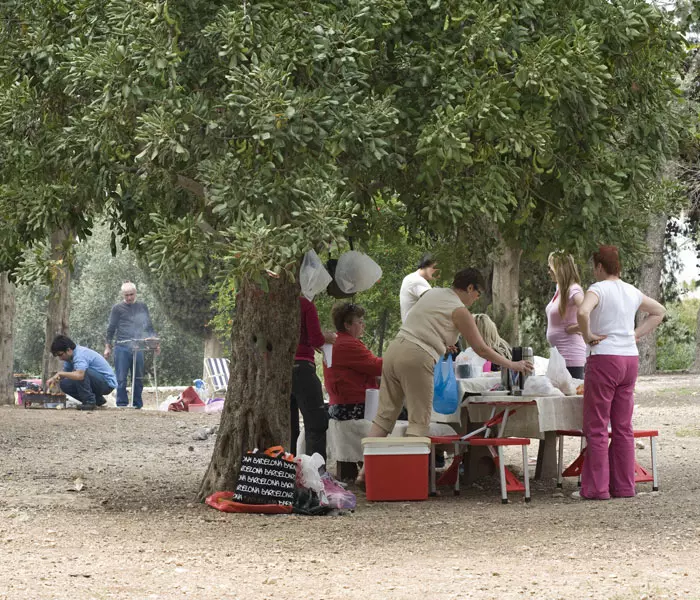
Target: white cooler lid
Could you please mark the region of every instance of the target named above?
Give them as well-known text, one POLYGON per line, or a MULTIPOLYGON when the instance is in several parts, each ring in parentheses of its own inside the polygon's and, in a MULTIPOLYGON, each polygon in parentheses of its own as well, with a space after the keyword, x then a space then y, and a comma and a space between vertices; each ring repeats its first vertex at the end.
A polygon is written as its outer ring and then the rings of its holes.
POLYGON ((425 437, 370 437, 362 439, 363 455, 416 455, 429 454, 431 442, 429 438, 425 437))

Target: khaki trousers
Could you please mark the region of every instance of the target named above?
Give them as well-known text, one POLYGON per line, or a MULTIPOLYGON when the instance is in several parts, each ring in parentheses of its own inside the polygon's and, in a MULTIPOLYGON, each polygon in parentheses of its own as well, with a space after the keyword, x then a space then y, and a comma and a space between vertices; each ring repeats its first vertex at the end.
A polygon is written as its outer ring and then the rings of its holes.
POLYGON ((435 362, 431 355, 413 342, 401 338, 397 338, 392 341, 384 354, 378 408, 374 423, 387 433, 391 433, 405 401, 409 422, 406 434, 412 436, 428 436, 432 411, 434 384, 433 375, 435 362))

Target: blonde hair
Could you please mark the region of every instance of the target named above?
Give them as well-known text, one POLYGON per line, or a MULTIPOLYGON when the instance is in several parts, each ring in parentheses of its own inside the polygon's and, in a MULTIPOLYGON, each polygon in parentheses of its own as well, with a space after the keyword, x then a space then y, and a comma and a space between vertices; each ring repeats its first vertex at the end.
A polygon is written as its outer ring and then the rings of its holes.
POLYGON ((509 360, 512 356, 512 352, 510 344, 499 335, 497 328, 495 324, 488 315, 481 313, 473 315, 478 330, 487 346, 488 346, 509 360))
POLYGON ((548 262, 549 266, 554 272, 556 281, 559 288, 559 315, 563 319, 566 313, 570 288, 574 284, 581 284, 580 278, 573 256, 562 252, 553 252, 549 254, 548 262))

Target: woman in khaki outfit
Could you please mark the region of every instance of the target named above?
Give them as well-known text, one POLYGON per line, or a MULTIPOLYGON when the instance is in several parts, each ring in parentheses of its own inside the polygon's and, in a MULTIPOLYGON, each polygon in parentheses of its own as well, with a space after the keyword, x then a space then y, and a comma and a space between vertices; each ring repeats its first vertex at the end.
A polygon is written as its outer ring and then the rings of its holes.
MULTIPOLYGON (((511 361, 487 346, 479 332, 473 317, 468 309, 480 296, 484 280, 476 269, 468 268, 457 273, 450 288, 436 288, 424 293, 409 313, 406 320, 384 355, 378 411, 369 433, 369 437, 386 437, 392 430, 405 402, 409 421, 407 436, 428 436, 433 400, 433 373, 435 364, 448 348, 455 345, 460 333, 479 356, 503 367, 522 372, 531 372, 534 366, 528 361, 511 361)), ((364 483, 364 468, 358 476, 358 483, 364 483)))

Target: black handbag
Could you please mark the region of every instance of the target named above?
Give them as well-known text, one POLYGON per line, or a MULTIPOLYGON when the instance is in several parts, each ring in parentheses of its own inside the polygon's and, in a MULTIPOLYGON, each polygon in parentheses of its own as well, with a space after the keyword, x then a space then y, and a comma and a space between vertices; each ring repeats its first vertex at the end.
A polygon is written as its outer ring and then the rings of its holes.
POLYGON ((247 504, 264 504, 293 505, 295 496, 297 465, 293 458, 289 459, 281 446, 268 448, 265 452, 251 452, 244 455, 241 460, 241 466, 233 500, 247 504))

